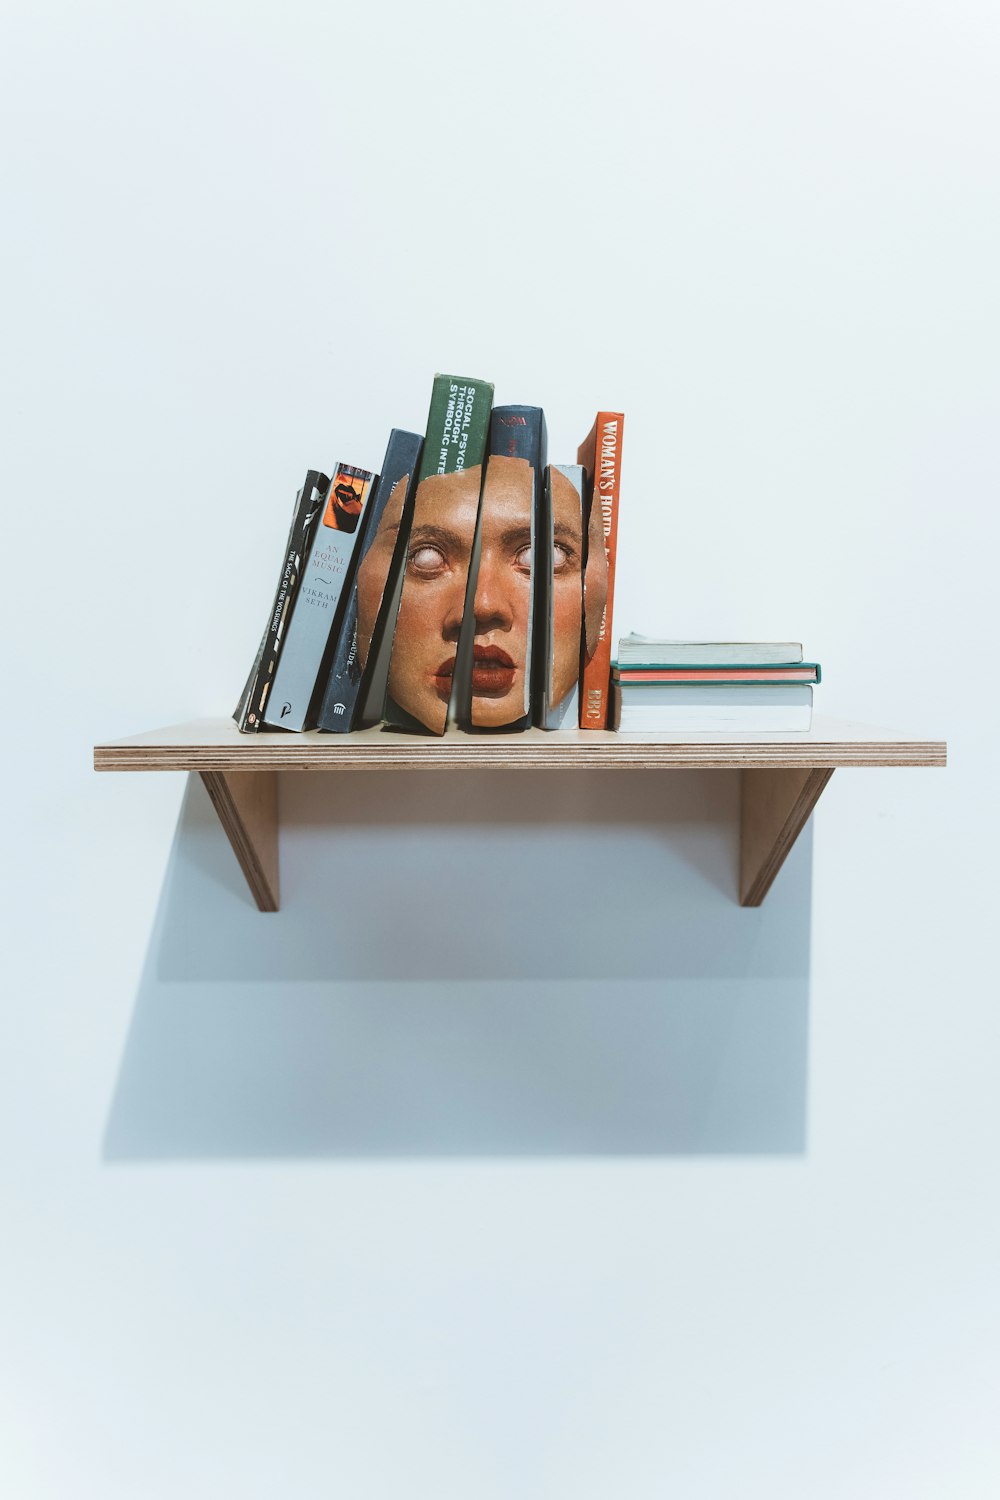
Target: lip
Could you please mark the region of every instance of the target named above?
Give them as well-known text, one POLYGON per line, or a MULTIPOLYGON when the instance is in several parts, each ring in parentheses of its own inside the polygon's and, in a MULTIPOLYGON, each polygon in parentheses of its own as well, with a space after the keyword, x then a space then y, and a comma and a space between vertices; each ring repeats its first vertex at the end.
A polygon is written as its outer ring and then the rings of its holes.
POLYGON ((456 657, 453 655, 440 664, 432 675, 432 681, 439 697, 447 703, 450 699, 456 657))
POLYGON ((471 683, 473 695, 488 698, 500 698, 506 696, 513 687, 517 672, 517 665, 508 653, 497 645, 475 645, 473 653, 472 678, 471 683))

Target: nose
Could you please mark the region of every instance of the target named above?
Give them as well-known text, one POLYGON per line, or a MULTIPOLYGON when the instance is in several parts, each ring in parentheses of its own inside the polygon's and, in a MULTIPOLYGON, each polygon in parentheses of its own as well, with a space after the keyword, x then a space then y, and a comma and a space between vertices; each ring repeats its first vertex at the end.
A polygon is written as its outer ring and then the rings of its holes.
POLYGON ((480 635, 496 629, 510 631, 513 623, 513 610, 508 577, 509 571, 495 554, 484 549, 480 559, 474 598, 475 634, 480 635))
POLYGON ((442 637, 445 641, 457 642, 460 636, 465 610, 467 580, 459 575, 452 582, 448 588, 444 604, 444 611, 442 623, 442 637))

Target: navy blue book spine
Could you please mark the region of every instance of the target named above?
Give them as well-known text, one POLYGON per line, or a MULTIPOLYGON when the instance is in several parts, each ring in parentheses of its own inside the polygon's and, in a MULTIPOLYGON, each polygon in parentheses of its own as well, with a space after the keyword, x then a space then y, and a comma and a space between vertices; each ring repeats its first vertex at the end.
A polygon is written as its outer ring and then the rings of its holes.
MULTIPOLYGON (((477 616, 475 587, 470 587, 466 607, 465 648, 471 631, 471 660, 463 661, 460 679, 464 687, 471 677, 471 691, 457 718, 474 729, 513 730, 526 728, 531 721, 536 645, 536 569, 532 566, 521 587, 512 582, 506 589, 512 613, 508 630, 479 635, 483 624, 477 616), (477 686, 481 678, 495 678, 497 664, 479 660, 485 652, 502 650, 508 664, 499 669, 514 673, 510 691, 501 697, 493 685, 484 697, 477 686)), ((520 520, 527 557, 535 553, 546 460, 547 434, 543 409, 531 405, 494 406, 491 416, 489 454, 480 511, 475 584, 493 554, 498 530, 520 520), (528 466, 514 484, 503 463, 512 459, 528 466)), ((514 571, 523 578, 526 569, 518 567, 514 571)))
POLYGON ((361 546, 348 601, 324 691, 317 723, 322 731, 344 733, 353 729, 363 691, 375 666, 376 649, 385 628, 390 592, 387 586, 392 563, 401 546, 405 545, 423 442, 423 436, 399 429, 392 429, 361 546), (359 587, 363 590, 361 629, 359 633, 359 587))

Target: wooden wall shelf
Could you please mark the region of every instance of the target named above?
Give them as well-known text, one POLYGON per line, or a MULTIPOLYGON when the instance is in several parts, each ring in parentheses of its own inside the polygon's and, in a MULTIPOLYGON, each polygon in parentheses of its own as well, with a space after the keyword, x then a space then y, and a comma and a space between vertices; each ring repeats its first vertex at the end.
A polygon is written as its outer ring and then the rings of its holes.
POLYGON ((281 771, 426 770, 494 769, 652 771, 687 769, 741 770, 742 775, 740 901, 744 906, 759 906, 835 768, 845 767, 926 767, 946 765, 946 744, 843 721, 815 717, 810 732, 753 735, 610 733, 578 730, 497 735, 451 733, 438 740, 374 729, 344 735, 269 733, 242 736, 230 720, 199 720, 95 746, 94 764, 97 771, 194 771, 201 776, 260 910, 279 910, 277 773, 281 771))

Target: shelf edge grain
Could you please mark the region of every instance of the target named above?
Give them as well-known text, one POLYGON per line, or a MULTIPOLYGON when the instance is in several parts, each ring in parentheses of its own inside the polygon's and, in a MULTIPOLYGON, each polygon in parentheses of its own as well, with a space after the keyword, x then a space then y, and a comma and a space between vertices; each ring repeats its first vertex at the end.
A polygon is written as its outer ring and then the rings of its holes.
POLYGON ((229 773, 291 770, 618 770, 897 767, 944 767, 948 756, 945 741, 906 736, 827 719, 807 735, 734 737, 703 734, 692 738, 582 731, 486 736, 451 733, 436 739, 364 731, 347 736, 266 734, 253 736, 241 735, 226 721, 199 721, 99 745, 94 748, 94 768, 99 771, 188 771, 229 773))

